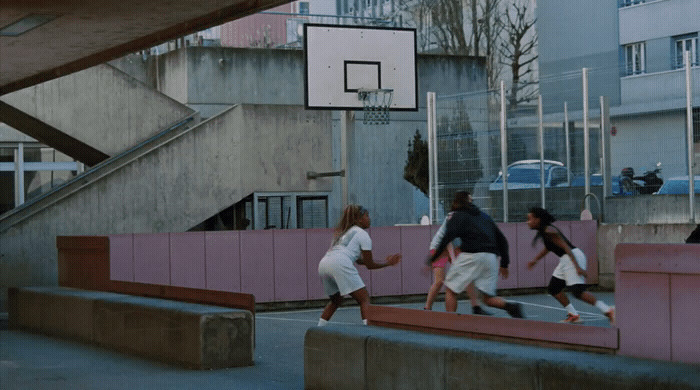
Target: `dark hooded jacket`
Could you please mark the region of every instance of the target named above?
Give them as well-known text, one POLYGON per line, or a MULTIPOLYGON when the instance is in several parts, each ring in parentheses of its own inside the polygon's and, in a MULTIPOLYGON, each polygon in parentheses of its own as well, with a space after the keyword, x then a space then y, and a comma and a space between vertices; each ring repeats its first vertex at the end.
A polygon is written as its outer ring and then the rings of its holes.
POLYGON ((485 252, 495 254, 500 257, 500 266, 507 269, 509 262, 508 241, 492 219, 475 205, 471 204, 465 208, 455 210, 447 217, 445 234, 437 247, 434 255, 429 259, 430 263, 435 262, 450 242, 457 238, 461 239, 460 251, 470 253, 478 253, 485 252))

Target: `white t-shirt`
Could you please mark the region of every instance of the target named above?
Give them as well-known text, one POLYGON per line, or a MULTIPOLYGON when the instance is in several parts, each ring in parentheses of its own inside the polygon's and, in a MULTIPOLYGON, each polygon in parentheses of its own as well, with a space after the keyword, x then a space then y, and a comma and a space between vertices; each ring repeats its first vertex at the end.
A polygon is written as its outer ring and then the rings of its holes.
POLYGON ((349 257, 354 262, 360 259, 361 251, 364 250, 371 250, 372 245, 370 235, 364 230, 357 226, 353 226, 340 238, 339 243, 328 250, 327 255, 343 254, 349 257))

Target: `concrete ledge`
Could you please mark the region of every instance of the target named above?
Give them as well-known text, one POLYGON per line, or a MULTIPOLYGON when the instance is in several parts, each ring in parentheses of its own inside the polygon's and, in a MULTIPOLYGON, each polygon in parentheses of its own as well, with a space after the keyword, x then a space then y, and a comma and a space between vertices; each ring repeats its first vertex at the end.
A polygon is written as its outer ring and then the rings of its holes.
POLYGON ((579 327, 573 327, 569 324, 555 323, 522 319, 503 318, 420 310, 389 306, 370 305, 367 311, 368 324, 391 328, 420 331, 431 333, 517 343, 547 347, 559 348, 590 352, 615 354, 619 346, 618 341, 619 329, 615 327, 606 328, 585 326, 579 327))
POLYGON ((9 328, 27 330, 96 344, 104 347, 163 361, 181 364, 191 368, 204 369, 244 366, 253 365, 254 333, 252 313, 244 310, 95 291, 90 291, 59 287, 10 288, 8 295, 9 328))
POLYGON ((565 350, 439 335, 404 330, 370 326, 328 326, 310 328, 306 333, 304 347, 304 373, 306 389, 327 389, 350 388, 380 389, 393 388, 408 389, 445 388, 508 389, 567 389, 600 388, 633 389, 649 388, 660 389, 700 389, 700 366, 603 354, 565 350))

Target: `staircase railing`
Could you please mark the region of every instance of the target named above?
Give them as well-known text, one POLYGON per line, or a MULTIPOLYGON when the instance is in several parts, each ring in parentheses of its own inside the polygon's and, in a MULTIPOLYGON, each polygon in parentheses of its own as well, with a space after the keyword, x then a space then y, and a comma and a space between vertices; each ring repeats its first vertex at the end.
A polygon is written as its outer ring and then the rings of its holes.
POLYGON ((194 112, 179 120, 153 136, 120 153, 105 160, 73 178, 43 194, 31 199, 19 206, 5 213, 0 216, 0 233, 4 232, 14 225, 28 218, 47 207, 52 205, 114 172, 124 166, 186 132, 193 127, 187 126, 199 117, 199 112, 194 112))

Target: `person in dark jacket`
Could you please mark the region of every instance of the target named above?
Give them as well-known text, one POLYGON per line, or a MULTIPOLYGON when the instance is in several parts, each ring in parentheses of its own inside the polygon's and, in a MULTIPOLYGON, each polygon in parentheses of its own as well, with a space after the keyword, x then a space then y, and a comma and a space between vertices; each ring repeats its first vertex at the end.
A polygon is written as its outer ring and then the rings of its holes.
POLYGON ((447 273, 444 283, 446 287, 445 304, 447 312, 457 312, 457 295, 463 291, 472 281, 484 297, 484 302, 489 306, 505 310, 514 318, 523 318, 522 308, 519 303, 506 302, 503 298, 496 296, 497 278, 499 273, 507 279, 509 261, 508 242, 503 234, 491 218, 471 202, 471 194, 466 191, 459 191, 455 193, 452 208, 453 212, 449 215, 445 225, 445 232, 434 253, 428 260, 430 264, 437 260, 448 244, 457 238, 461 239, 460 248, 461 252, 457 257, 447 273))

